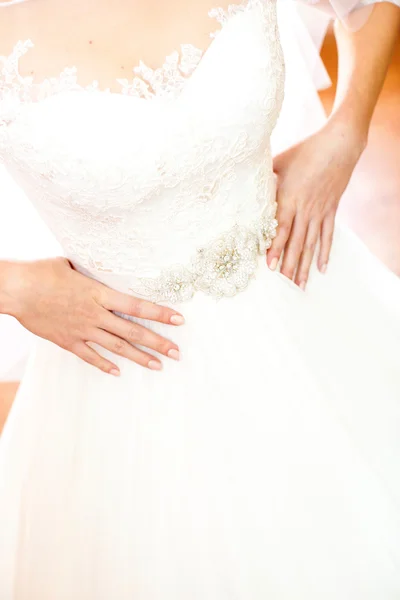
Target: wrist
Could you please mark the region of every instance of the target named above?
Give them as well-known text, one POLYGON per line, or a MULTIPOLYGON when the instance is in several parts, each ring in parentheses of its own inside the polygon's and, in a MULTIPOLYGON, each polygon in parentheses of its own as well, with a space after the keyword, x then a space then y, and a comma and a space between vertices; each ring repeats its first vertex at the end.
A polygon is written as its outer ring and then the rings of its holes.
POLYGON ((366 147, 368 142, 369 124, 365 120, 361 120, 356 118, 352 119, 349 115, 344 112, 337 111, 330 116, 326 124, 326 128, 330 134, 343 139, 343 141, 352 152, 356 161, 360 157, 366 147))
POLYGON ((20 292, 22 288, 22 284, 24 279, 23 271, 25 263, 15 261, 0 261, 0 314, 5 314, 11 316, 16 317, 20 303, 20 292))
POLYGON ((348 118, 345 114, 340 113, 336 113, 331 115, 326 124, 324 129, 329 132, 329 136, 333 139, 341 139, 346 148, 355 161, 356 163, 364 151, 368 143, 368 128, 365 123, 357 120, 348 118))

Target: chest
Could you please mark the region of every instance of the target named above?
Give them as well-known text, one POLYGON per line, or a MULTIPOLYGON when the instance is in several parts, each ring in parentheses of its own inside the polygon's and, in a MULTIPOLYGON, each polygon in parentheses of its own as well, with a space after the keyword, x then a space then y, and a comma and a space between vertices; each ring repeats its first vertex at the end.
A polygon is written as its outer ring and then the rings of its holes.
MULTIPOLYGON (((7 36, 7 50, 19 39, 34 39, 36 45, 20 62, 19 68, 21 76, 32 76, 35 82, 41 82, 50 77, 56 77, 65 66, 76 66, 79 71, 79 84, 86 86, 96 79, 101 89, 109 89, 114 92, 119 92, 118 77, 129 77, 133 69, 142 62, 152 69, 157 69, 163 65, 165 58, 175 51, 180 51, 182 44, 190 44, 204 53, 212 43, 211 35, 222 27, 217 18, 209 15, 215 6, 215 0, 172 0, 168 3, 161 0, 117 0, 111 4, 108 0, 98 0, 94 3, 72 0, 67 3, 56 0, 49 2, 39 0, 32 3, 28 2, 18 16, 11 14, 7 36)), ((233 11, 244 9, 254 1, 244 0, 231 3, 227 0, 219 0, 219 7, 215 12, 223 20, 233 11)), ((0 43, 0 55, 4 45, 5 41, 0 43)))
POLYGON ((123 181, 124 193, 131 197, 135 190, 158 190, 164 187, 171 187, 184 179, 201 181, 209 175, 211 181, 221 169, 244 161, 267 144, 278 115, 282 99, 284 68, 277 27, 274 3, 253 0, 228 14, 220 13, 223 27, 205 52, 197 52, 194 46, 183 46, 180 53, 171 54, 162 68, 152 69, 143 65, 135 76, 122 82, 122 93, 100 91, 94 85, 89 91, 79 83, 77 72, 68 70, 61 76, 48 81, 46 86, 30 86, 17 76, 3 105, 7 125, 3 128, 3 150, 6 162, 13 163, 23 178, 39 189, 52 189, 55 196, 75 190, 90 203, 101 194, 109 196, 110 187, 116 190, 116 202, 123 181), (24 101, 31 93, 33 101, 24 101))

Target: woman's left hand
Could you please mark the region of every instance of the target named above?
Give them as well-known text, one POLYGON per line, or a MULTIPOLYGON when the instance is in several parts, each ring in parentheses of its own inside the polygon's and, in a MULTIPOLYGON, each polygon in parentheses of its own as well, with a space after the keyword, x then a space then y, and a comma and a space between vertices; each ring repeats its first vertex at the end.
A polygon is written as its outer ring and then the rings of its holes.
POLYGON ((342 195, 348 184, 354 169, 366 145, 366 137, 357 131, 353 131, 349 123, 340 123, 328 122, 325 127, 305 140, 274 158, 274 170, 278 178, 277 201, 278 205, 277 214, 278 226, 277 235, 267 253, 267 262, 272 271, 276 268, 282 254, 283 258, 280 272, 294 281, 304 290, 307 282, 311 265, 318 241, 320 241, 318 261, 318 269, 324 274, 327 267, 332 243, 336 213, 342 195))

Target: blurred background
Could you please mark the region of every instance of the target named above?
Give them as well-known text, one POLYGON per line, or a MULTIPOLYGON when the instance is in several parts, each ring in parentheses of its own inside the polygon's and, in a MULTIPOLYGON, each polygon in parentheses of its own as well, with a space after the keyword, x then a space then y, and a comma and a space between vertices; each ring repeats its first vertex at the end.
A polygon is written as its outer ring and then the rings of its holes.
MULTIPOLYGON (((368 148, 364 153, 341 203, 340 216, 364 241, 375 254, 395 272, 400 276, 400 41, 399 39, 386 82, 375 113, 371 129, 368 148)), ((336 45, 333 33, 329 31, 322 46, 321 56, 334 85, 319 93, 325 109, 329 112, 333 102, 335 90, 337 60, 336 45)), ((6 419, 18 387, 19 381, 0 382, 0 432, 6 419)), ((19 344, 18 339, 0 340, 0 344, 19 344)), ((29 227, 29 216, 25 223, 29 227)))

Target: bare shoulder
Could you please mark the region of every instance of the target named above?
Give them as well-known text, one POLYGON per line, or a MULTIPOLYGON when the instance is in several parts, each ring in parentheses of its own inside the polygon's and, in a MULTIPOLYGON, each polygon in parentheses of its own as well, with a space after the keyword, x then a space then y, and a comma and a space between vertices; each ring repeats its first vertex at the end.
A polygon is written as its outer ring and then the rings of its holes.
POLYGON ((16 43, 20 40, 24 40, 29 38, 34 34, 37 29, 38 25, 43 17, 46 3, 39 0, 24 0, 4 1, 0 0, 0 55, 5 56, 9 55, 16 43))

